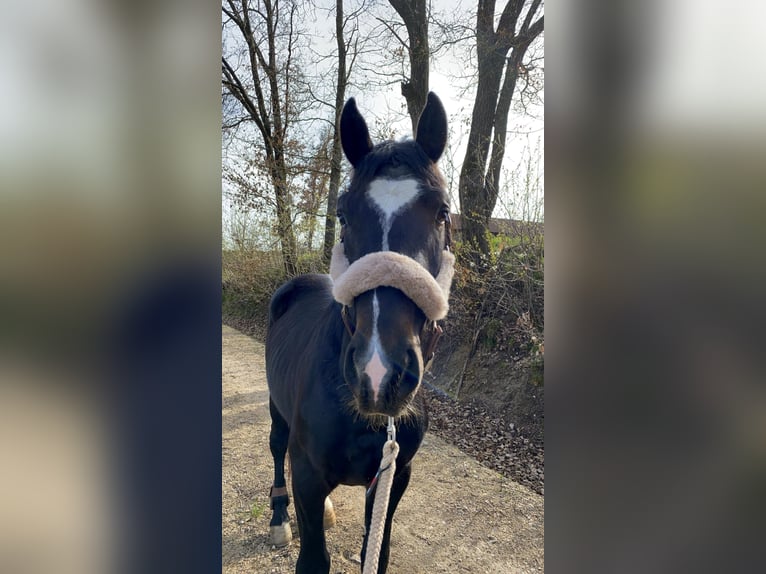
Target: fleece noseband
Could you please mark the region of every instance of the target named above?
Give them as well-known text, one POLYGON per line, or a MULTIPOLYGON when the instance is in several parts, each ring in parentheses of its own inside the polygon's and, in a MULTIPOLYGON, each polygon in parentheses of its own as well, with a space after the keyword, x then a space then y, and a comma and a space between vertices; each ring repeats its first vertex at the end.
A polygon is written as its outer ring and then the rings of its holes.
POLYGON ((350 264, 345 254, 343 243, 339 243, 333 249, 330 267, 330 274, 333 280, 333 296, 341 305, 350 306, 356 296, 377 287, 386 286, 401 290, 422 310, 429 320, 438 321, 446 316, 448 309, 448 298, 454 271, 454 255, 448 251, 443 252, 442 266, 435 279, 420 263, 412 258, 396 252, 386 251, 369 253, 350 264))

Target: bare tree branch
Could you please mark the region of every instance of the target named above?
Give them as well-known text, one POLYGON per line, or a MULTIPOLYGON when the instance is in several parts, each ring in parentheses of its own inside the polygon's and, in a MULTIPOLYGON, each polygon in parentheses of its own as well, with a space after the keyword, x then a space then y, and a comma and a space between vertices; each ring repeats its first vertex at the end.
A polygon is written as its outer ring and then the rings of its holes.
POLYGON ((389 30, 393 36, 397 39, 401 46, 408 50, 410 50, 409 45, 406 41, 402 39, 396 31, 391 24, 382 19, 383 18, 376 17, 376 20, 389 30))

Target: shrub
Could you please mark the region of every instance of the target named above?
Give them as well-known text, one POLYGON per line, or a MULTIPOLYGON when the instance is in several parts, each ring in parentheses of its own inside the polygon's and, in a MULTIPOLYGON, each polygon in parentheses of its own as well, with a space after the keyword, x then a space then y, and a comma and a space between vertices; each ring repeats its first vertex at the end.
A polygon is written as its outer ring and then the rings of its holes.
POLYGON ((233 326, 249 334, 264 334, 268 319, 268 307, 272 294, 287 278, 278 252, 273 252, 254 250, 229 250, 222 253, 222 313, 224 322, 233 326))
POLYGON ((512 236, 503 234, 488 237, 491 250, 489 257, 470 252, 467 245, 456 241, 455 250, 459 264, 456 270, 450 314, 454 332, 460 333, 463 340, 471 344, 471 355, 480 347, 488 351, 510 351, 512 358, 537 357, 541 362, 544 349, 543 335, 544 327, 544 240, 541 234, 512 236))

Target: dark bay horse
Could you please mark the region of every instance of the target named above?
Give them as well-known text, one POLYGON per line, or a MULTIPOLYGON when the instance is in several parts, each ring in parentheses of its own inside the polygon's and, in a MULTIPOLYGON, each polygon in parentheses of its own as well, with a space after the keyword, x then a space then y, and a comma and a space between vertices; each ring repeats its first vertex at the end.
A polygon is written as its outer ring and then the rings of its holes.
MULTIPOLYGON (((431 330, 445 314, 454 258, 449 251, 449 207, 442 176, 435 165, 446 145, 447 117, 439 99, 431 92, 420 119, 415 139, 372 145, 367 126, 352 97, 345 105, 341 117, 342 148, 353 169, 350 186, 337 200, 342 239, 333 252, 330 275, 302 275, 283 285, 272 297, 266 347, 266 360, 272 422, 270 443, 275 469, 272 491, 271 542, 279 546, 288 543, 291 537, 284 466, 286 451, 291 458, 293 495, 301 542, 296 573, 328 573, 331 566, 324 535, 325 508, 331 512, 328 496, 338 484, 370 486, 380 464, 388 416, 395 416, 399 449, 379 562, 379 574, 387 570, 392 516, 410 480, 412 460, 429 425, 420 387, 431 330)), ((368 496, 365 512, 365 532, 369 534, 374 496, 368 496)), ((365 534, 361 556, 364 564, 368 538, 365 534)))

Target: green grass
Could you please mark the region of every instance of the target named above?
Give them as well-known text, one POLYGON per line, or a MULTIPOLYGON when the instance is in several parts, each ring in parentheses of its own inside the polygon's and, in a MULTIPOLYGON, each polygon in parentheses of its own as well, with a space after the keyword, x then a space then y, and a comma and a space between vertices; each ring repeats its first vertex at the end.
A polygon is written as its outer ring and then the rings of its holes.
POLYGON ((250 510, 250 514, 252 518, 257 519, 261 517, 264 513, 268 507, 268 503, 266 502, 260 503, 256 501, 251 506, 250 510))

